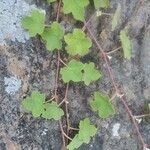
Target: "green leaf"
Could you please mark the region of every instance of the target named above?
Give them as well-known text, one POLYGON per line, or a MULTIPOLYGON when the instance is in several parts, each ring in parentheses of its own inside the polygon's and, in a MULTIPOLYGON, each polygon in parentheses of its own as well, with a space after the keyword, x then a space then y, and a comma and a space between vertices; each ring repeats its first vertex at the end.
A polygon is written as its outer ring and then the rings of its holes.
POLYGON ((101 76, 101 75, 98 70, 95 69, 95 67, 94 63, 90 62, 89 64, 87 63, 84 64, 80 62, 73 59, 73 60, 70 61, 67 66, 66 66, 62 68, 61 67, 60 73, 62 76, 63 81, 66 83, 70 81, 78 82, 83 81, 84 81, 85 84, 88 85, 93 81, 94 81, 98 80, 101 76))
POLYGON ((85 9, 85 7, 89 4, 89 0, 63 0, 63 5, 64 3, 63 10, 65 14, 67 14, 72 13, 75 19, 82 21, 84 21, 85 9))
POLYGON ((41 92, 35 91, 33 91, 30 97, 27 97, 22 103, 23 107, 29 111, 31 111, 34 117, 38 117, 43 113, 44 109, 43 102, 44 104, 45 99, 45 95, 40 93, 41 92))
POLYGON ((90 102, 90 105, 93 111, 98 111, 99 116, 102 118, 107 118, 112 115, 115 114, 115 109, 111 102, 110 103, 110 98, 106 95, 102 94, 98 92, 95 92, 94 95, 94 100, 90 102))
POLYGON ((98 80, 101 76, 101 75, 98 70, 95 69, 95 67, 94 63, 90 62, 92 63, 87 64, 86 62, 84 69, 83 80, 84 81, 86 85, 88 85, 93 81, 94 81, 98 80))
POLYGON ((73 60, 70 61, 66 67, 61 68, 60 73, 62 76, 63 81, 66 83, 70 81, 78 82, 82 81, 82 71, 84 67, 84 64, 80 62, 73 59, 73 60))
POLYGON ((120 20, 121 12, 121 6, 119 2, 118 5, 112 20, 112 30, 113 32, 118 24, 119 18, 120 20))
POLYGON ((66 35, 65 35, 64 39, 65 37, 65 42, 67 43, 67 47, 66 48, 67 52, 71 55, 77 55, 77 54, 81 56, 82 56, 86 55, 89 51, 89 49, 92 45, 92 43, 90 39, 91 38, 86 37, 85 33, 80 29, 74 29, 73 33, 69 33, 66 35))
POLYGON ((55 0, 48 0, 48 3, 51 3, 57 1, 55 0))
POLYGON ((91 137, 92 137, 96 134, 97 130, 97 128, 93 125, 90 124, 90 122, 89 118, 87 118, 82 121, 80 121, 79 128, 79 135, 78 136, 81 141, 83 141, 83 143, 87 143, 87 145, 90 141, 91 137))
POLYGON ((63 110, 60 108, 59 107, 57 103, 56 102, 52 102, 50 103, 46 103, 45 106, 45 110, 42 114, 42 117, 47 119, 51 119, 60 120, 61 118, 64 114, 63 110))
POLYGON ((32 96, 27 97, 22 103, 23 107, 29 111, 31 111, 34 117, 38 117, 42 116, 44 118, 48 119, 52 119, 59 120, 64 114, 63 110, 60 108, 59 107, 57 103, 56 102, 46 103, 45 102, 45 95, 40 93, 41 92, 35 91, 33 91, 31 95, 32 96))
POLYGON ((30 37, 32 37, 36 35, 37 34, 42 34, 44 30, 44 27, 45 17, 44 13, 39 12, 38 10, 34 10, 33 12, 32 10, 31 16, 27 16, 22 19, 22 26, 26 29, 28 30, 30 37))
POLYGON ((123 49, 124 55, 124 57, 128 59, 129 61, 131 59, 132 51, 132 46, 130 45, 132 45, 130 40, 127 34, 127 33, 126 29, 125 29, 121 31, 120 34, 120 38, 123 49))
POLYGON ((84 142, 80 140, 78 136, 78 134, 76 134, 74 138, 72 140, 67 147, 67 149, 72 150, 79 148, 83 143, 84 142))
POLYGON ((109 0, 94 0, 94 5, 96 9, 102 8, 106 8, 110 7, 110 3, 109 0))
POLYGON ((149 102, 148 106, 149 112, 150 110, 150 104, 149 102))
POLYGON ((46 43, 46 48, 51 51, 53 51, 55 49, 61 49, 62 47, 62 40, 64 35, 64 31, 60 24, 56 22, 53 22, 51 26, 50 27, 46 27, 44 30, 44 31, 41 36, 42 36, 42 38, 46 43))
POLYGON ((96 134, 97 130, 97 128, 93 125, 90 124, 90 122, 89 118, 85 118, 85 119, 80 121, 79 128, 79 133, 75 135, 75 136, 72 141, 71 141, 67 147, 69 150, 73 150, 79 148, 82 144, 86 143, 87 145, 90 141, 91 137, 92 137, 96 134))

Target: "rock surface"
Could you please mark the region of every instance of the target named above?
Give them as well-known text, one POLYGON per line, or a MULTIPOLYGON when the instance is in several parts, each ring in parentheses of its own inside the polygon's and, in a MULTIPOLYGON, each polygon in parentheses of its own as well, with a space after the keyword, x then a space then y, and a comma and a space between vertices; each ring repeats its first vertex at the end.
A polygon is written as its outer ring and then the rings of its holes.
POLYGON ((37 7, 34 5, 30 5, 24 1, 20 0, 1 0, 0 3, 0 42, 1 44, 5 44, 7 40, 11 40, 13 41, 18 40, 16 41, 25 43, 25 40, 29 39, 29 37, 27 33, 25 32, 21 26, 21 18, 26 15, 30 13, 33 10, 31 9, 35 9, 37 7))
MULTIPOLYGON (((22 17, 28 14, 33 9, 45 9, 48 15, 50 7, 43 1, 33 1, 31 2, 23 0, 0 0, 0 84, 0 150, 11 150, 15 149, 20 150, 61 150, 62 140, 58 122, 52 121, 47 121, 43 119, 33 117, 21 107, 21 100, 32 92, 30 91, 37 89, 45 93, 49 99, 50 98, 54 89, 56 66, 56 57, 55 53, 48 52, 41 41, 38 37, 28 40, 27 32, 23 30, 20 23, 22 17)), ((131 1, 125 0, 120 0, 121 5, 122 7, 121 20, 116 30, 112 34, 110 27, 110 23, 111 19, 108 17, 103 17, 96 22, 93 20, 93 29, 104 48, 109 51, 119 45, 118 38, 119 31, 129 24, 129 32, 133 45, 132 60, 130 61, 123 59, 121 50, 110 55, 111 57, 110 62, 115 79, 125 95, 126 95, 128 104, 134 115, 139 115, 147 113, 147 104, 150 103, 150 48, 150 1, 142 1, 142 5, 138 0, 131 1)), ((105 69, 105 65, 97 56, 97 51, 95 46, 88 55, 82 59, 86 61, 90 60, 94 62, 101 68, 103 75, 102 79, 86 87, 82 84, 70 84, 68 95, 70 120, 73 127, 77 127, 80 120, 88 116, 92 122, 96 124, 99 130, 96 136, 91 140, 90 144, 81 146, 81 150, 137 150, 142 150, 141 145, 137 136, 135 133, 134 127, 124 107, 118 98, 116 99, 117 113, 115 116, 109 119, 105 120, 100 119, 97 114, 92 112, 89 106, 89 102, 93 91, 98 90, 111 95, 112 91, 112 87, 105 69)), ((141 134, 142 133, 145 143, 149 144, 150 138, 150 118, 144 118, 139 125, 141 134)), ((65 88, 63 84, 60 83, 59 88, 60 97, 63 97, 65 88)), ((114 12, 118 2, 112 0, 110 11, 114 12)), ((66 25, 68 23, 61 22, 67 29, 71 29, 70 24, 66 25)))

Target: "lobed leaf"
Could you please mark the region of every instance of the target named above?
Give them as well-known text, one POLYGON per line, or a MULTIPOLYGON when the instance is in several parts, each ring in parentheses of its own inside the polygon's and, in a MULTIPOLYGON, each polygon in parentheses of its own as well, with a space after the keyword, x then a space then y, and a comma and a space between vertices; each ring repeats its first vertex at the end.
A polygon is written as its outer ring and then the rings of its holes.
POLYGON ((92 137, 96 134, 97 130, 97 128, 93 125, 90 124, 90 122, 89 118, 87 118, 85 119, 81 121, 80 120, 79 128, 79 132, 78 136, 81 141, 83 141, 83 143, 87 143, 87 145, 90 141, 91 137, 92 137))
POLYGON ((82 71, 84 67, 84 64, 80 62, 73 59, 73 60, 70 61, 66 67, 62 68, 61 67, 60 73, 62 76, 63 81, 66 83, 70 81, 78 82, 82 81, 82 71))
POLYGON ((84 21, 85 9, 85 7, 89 4, 89 0, 63 0, 63 5, 64 3, 63 10, 65 14, 67 14, 72 13, 75 19, 82 21, 84 21))
POLYGON ((33 116, 35 117, 39 117, 42 116, 44 118, 48 119, 52 119, 59 120, 64 114, 63 110, 60 108, 59 107, 57 103, 55 102, 48 103, 44 104, 45 100, 45 95, 40 93, 41 92, 35 91, 33 91, 31 95, 31 96, 28 97, 24 100, 22 102, 23 107, 29 111, 31 111, 33 116))
POLYGON ((77 133, 74 138, 72 140, 67 147, 67 149, 72 150, 79 148, 83 143, 83 141, 79 139, 79 137, 77 133))
POLYGON ((67 36, 66 34, 64 38, 66 43, 67 43, 67 45, 66 49, 69 54, 75 56, 73 55, 78 55, 82 56, 86 55, 89 51, 89 49, 92 45, 92 43, 90 39, 91 38, 86 37, 85 33, 80 29, 74 29, 73 33, 68 33, 67 36))
POLYGON ((56 49, 61 49, 62 47, 62 40, 64 35, 64 31, 60 24, 56 22, 53 22, 50 27, 46 27, 44 30, 44 31, 41 35, 42 39, 46 42, 46 48, 51 51, 55 50, 56 49))
POLYGON ((106 95, 102 94, 98 92, 95 92, 94 95, 94 101, 93 99, 90 103, 90 105, 93 111, 98 111, 98 115, 102 118, 107 118, 112 115, 115 114, 115 109, 111 102, 110 103, 110 98, 106 95))
POLYGON ((90 124, 90 122, 89 118, 85 118, 85 119, 80 121, 79 128, 79 133, 75 135, 75 136, 72 141, 71 141, 67 147, 69 150, 73 150, 79 148, 82 144, 87 143, 85 144, 89 143, 91 138, 96 134, 97 130, 97 128, 93 125, 90 124))
POLYGON ((130 45, 132 45, 130 40, 127 34, 127 33, 126 29, 125 29, 121 31, 120 34, 120 38, 123 50, 124 54, 124 57, 128 59, 129 61, 131 59, 132 51, 131 53, 132 49, 132 46, 130 45))
POLYGON ((86 63, 84 68, 83 81, 84 81, 86 85, 88 85, 93 81, 94 81, 98 80, 101 76, 100 72, 99 71, 95 69, 95 66, 93 62, 91 62, 88 64, 86 63))
POLYGON ((30 37, 33 37, 37 34, 42 34, 44 30, 44 27, 45 17, 44 13, 41 12, 37 10, 33 10, 35 11, 32 11, 31 16, 27 16, 22 19, 22 26, 26 29, 28 30, 30 37))
POLYGON ((106 8, 110 7, 110 3, 109 0, 94 0, 94 5, 96 9, 102 8, 106 8))
POLYGON ((44 104, 45 99, 45 95, 40 93, 37 91, 33 91, 30 97, 27 97, 22 103, 23 107, 27 110, 32 112, 32 114, 34 117, 38 117, 43 113, 44 109, 43 102, 44 104))
POLYGON ((42 117, 46 119, 51 119, 60 120, 63 115, 64 115, 64 111, 60 108, 59 107, 57 103, 56 102, 53 102, 45 104, 45 110, 42 114, 42 117))
POLYGON ((119 2, 118 5, 112 20, 112 31, 114 31, 118 24, 118 22, 120 18, 121 14, 121 6, 119 2))
POLYGON ((99 71, 95 69, 95 66, 93 62, 92 64, 92 62, 88 64, 88 63, 83 64, 83 63, 80 62, 73 59, 73 60, 70 61, 67 66, 66 66, 62 68, 61 67, 60 73, 64 82, 66 83, 70 81, 78 82, 83 81, 84 81, 85 84, 88 85, 93 81, 94 81, 98 80, 101 76, 100 72, 99 71))

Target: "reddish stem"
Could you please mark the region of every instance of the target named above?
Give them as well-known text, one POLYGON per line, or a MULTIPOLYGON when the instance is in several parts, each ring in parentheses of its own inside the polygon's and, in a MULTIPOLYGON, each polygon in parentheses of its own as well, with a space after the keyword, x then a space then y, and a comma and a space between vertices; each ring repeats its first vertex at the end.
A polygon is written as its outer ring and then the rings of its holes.
POLYGON ((143 150, 146 146, 147 148, 147 144, 145 144, 144 140, 139 130, 138 124, 137 123, 128 105, 127 104, 126 99, 125 101, 125 96, 124 96, 120 98, 126 109, 129 115, 130 116, 133 123, 135 127, 135 129, 143 146, 143 150))
POLYGON ((61 4, 61 0, 59 0, 57 7, 57 9, 56 19, 57 23, 59 20, 60 12, 61 4))
POLYGON ((112 74, 111 67, 109 65, 107 57, 107 54, 105 53, 100 45, 94 35, 88 27, 87 28, 87 29, 90 34, 92 39, 93 39, 101 53, 103 57, 106 64, 106 67, 110 78, 112 82, 113 86, 114 87, 116 92, 119 94, 118 91, 119 91, 117 87, 112 74))
POLYGON ((83 32, 92 20, 95 15, 95 12, 88 20, 87 22, 84 22, 84 27, 83 25, 82 30, 83 32))
POLYGON ((60 61, 60 53, 58 49, 57 56, 57 68, 56 73, 55 82, 54 89, 55 87, 54 96, 57 101, 57 96, 58 82, 59 75, 60 61))
POLYGON ((63 149, 66 149, 65 146, 66 148, 66 145, 64 133, 62 124, 61 120, 59 120, 59 124, 61 131, 62 138, 63 144, 63 149))
MULTIPOLYGON (((65 92, 64 102, 65 102, 66 108, 67 110, 66 110, 67 116, 68 116, 68 109, 67 109, 67 104, 68 104, 67 97, 68 96, 69 83, 67 83, 67 85, 66 85, 66 91, 65 92)), ((67 123, 69 128, 69 120, 67 119, 67 123)), ((68 118, 68 117, 67 117, 68 118)))
MULTIPOLYGON (((67 136, 69 133, 69 126, 70 128, 69 118, 68 105, 67 97, 68 95, 69 83, 67 83, 65 94, 64 100, 65 104, 66 117, 67 127, 67 136)), ((67 142, 68 144, 68 139, 67 142)))
MULTIPOLYGON (((60 53, 58 49, 57 56, 57 67, 55 81, 54 89, 55 87, 54 96, 56 101, 58 104, 58 99, 57 95, 58 85, 59 72, 60 68, 60 53)), ((59 119, 59 124, 61 131, 62 138, 63 144, 63 149, 66 150, 66 148, 65 135, 66 135, 63 129, 62 121, 60 120, 59 119)), ((57 9, 56 21, 58 22, 59 21, 60 11, 61 4, 61 0, 59 0, 58 6, 57 9)))
MULTIPOLYGON (((91 38, 95 43, 100 51, 100 52, 102 55, 106 64, 106 68, 109 75, 109 77, 112 83, 114 88, 116 91, 116 92, 120 92, 119 91, 119 90, 113 76, 113 74, 111 70, 112 70, 109 64, 107 57, 107 55, 102 48, 98 42, 98 41, 88 26, 86 26, 87 29, 91 37, 91 38)), ((128 113, 135 127, 135 129, 138 135, 139 139, 141 142, 143 146, 143 150, 146 146, 146 145, 141 134, 139 130, 139 128, 135 119, 129 107, 128 106, 128 105, 125 100, 125 97, 122 97, 120 98, 128 113)), ((117 94, 121 95, 119 93, 117 94)))

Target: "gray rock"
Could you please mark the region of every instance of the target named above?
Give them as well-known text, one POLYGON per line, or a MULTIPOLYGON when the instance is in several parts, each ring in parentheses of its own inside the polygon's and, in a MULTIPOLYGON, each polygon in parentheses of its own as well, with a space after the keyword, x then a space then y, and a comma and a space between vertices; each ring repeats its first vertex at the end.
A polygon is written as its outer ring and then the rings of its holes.
MULTIPOLYGON (((38 37, 32 39, 27 41, 28 37, 26 32, 22 29, 20 23, 22 16, 30 13, 32 9, 38 9, 32 2, 40 3, 38 4, 45 3, 42 7, 46 5, 45 1, 33 0, 30 5, 23 0, 0 0, 0 19, 4 19, 0 23, 0 43, 5 45, 0 47, 0 85, 0 103, 0 149, 5 150, 9 144, 6 136, 9 137, 9 140, 16 145, 18 150, 61 150, 62 142, 60 129, 57 121, 47 120, 38 118, 34 118, 22 108, 21 103, 22 99, 30 94, 34 90, 38 90, 46 94, 47 99, 52 98, 54 89, 57 58, 55 54, 47 51, 43 43, 38 37), (7 34, 11 35, 9 45, 6 39, 7 34)), ((129 24, 129 32, 133 46, 133 57, 131 61, 124 60, 122 56, 122 50, 112 54, 111 57, 110 62, 115 80, 127 98, 127 102, 134 116, 135 115, 139 115, 146 112, 145 104, 149 103, 150 94, 149 90, 150 84, 149 80, 150 70, 149 66, 150 62, 149 56, 149 39, 149 19, 147 15, 150 3, 146 0, 142 6, 137 0, 134 1, 120 0, 122 11, 120 23, 114 32, 110 32, 110 27, 111 17, 104 17, 95 23, 93 19, 93 30, 95 34, 99 36, 104 29, 106 32, 106 39, 102 41, 104 46, 109 51, 118 45, 118 33, 125 26, 129 24), (146 12, 146 17, 143 16, 146 12), (142 22, 143 17, 144 17, 144 21, 142 22)), ((106 120, 99 117, 95 111, 93 113, 89 105, 94 91, 101 91, 111 96, 113 94, 112 85, 109 80, 108 75, 105 69, 105 65, 99 57, 96 46, 94 47, 89 54, 81 59, 86 62, 90 60, 96 63, 101 70, 103 77, 99 80, 91 84, 87 87, 80 83, 76 84, 70 83, 69 87, 68 96, 69 119, 72 127, 78 127, 79 121, 85 117, 89 117, 92 123, 96 125, 98 129, 96 136, 92 138, 89 144, 84 144, 78 149, 85 150, 141 150, 141 144, 135 132, 133 124, 130 119, 126 110, 118 97, 113 101, 116 106, 116 115, 106 120)), ((149 119, 144 118, 139 125, 140 131, 142 133, 145 143, 149 144, 150 138, 150 132, 149 119)), ((59 84, 58 91, 60 99, 63 99, 65 88, 60 79, 59 84)), ((75 26, 68 22, 62 21, 61 24, 69 31, 75 26)), ((111 1, 111 8, 114 13, 117 1, 111 1)), ((70 132, 70 136, 73 137, 76 132, 70 132)), ((65 119, 63 118, 63 122, 65 125, 65 119)))
POLYGON ((29 39, 28 33, 22 28, 21 21, 22 18, 30 13, 33 9, 37 9, 38 8, 34 5, 30 5, 23 0, 1 0, 0 3, 0 44, 5 44, 7 40, 17 41, 20 42, 24 43, 27 39, 29 39))
POLYGON ((10 77, 4 77, 4 80, 5 84, 4 82, 5 87, 5 91, 9 94, 14 94, 20 89, 21 85, 21 80, 16 77, 12 77, 14 76, 10 77))

